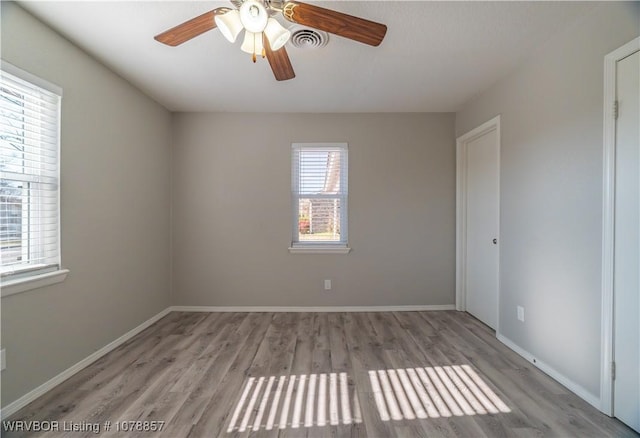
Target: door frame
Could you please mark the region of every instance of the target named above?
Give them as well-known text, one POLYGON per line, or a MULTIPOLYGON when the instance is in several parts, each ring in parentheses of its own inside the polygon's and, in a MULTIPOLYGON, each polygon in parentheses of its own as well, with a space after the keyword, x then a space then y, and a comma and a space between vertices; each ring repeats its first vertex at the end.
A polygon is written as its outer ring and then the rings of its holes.
POLYGON ((600 410, 607 415, 613 415, 613 392, 612 365, 614 358, 613 346, 614 342, 614 251, 615 195, 615 153, 616 141, 615 128, 616 74, 617 62, 640 50, 640 36, 605 56, 604 61, 604 116, 603 125, 604 129, 603 150, 603 220, 602 243, 602 301, 601 324, 601 368, 600 391, 600 410))
POLYGON ((467 213, 466 209, 467 199, 466 185, 467 181, 467 160, 468 144, 480 137, 494 130, 496 131, 498 147, 498 210, 496 215, 498 222, 497 227, 498 249, 498 281, 496 319, 496 334, 499 334, 500 282, 500 174, 500 159, 501 141, 500 114, 456 139, 456 159, 457 163, 456 176, 456 311, 466 311, 466 303, 467 291, 466 282, 467 274, 466 259, 467 243, 466 239, 467 229, 467 213))

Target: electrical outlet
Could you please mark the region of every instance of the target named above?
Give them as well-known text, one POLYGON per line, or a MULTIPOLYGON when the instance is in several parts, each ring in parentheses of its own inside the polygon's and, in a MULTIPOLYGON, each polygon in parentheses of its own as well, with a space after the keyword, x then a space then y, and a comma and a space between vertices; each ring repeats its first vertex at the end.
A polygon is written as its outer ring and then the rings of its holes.
POLYGON ((6 351, 7 350, 3 349, 1 350, 0 351, 0 371, 5 369, 6 367, 6 351))
POLYGON ((522 322, 524 322, 524 307, 520 306, 517 306, 517 319, 522 322))
POLYGON ((324 290, 331 290, 332 288, 331 280, 329 279, 325 279, 324 282, 324 290))

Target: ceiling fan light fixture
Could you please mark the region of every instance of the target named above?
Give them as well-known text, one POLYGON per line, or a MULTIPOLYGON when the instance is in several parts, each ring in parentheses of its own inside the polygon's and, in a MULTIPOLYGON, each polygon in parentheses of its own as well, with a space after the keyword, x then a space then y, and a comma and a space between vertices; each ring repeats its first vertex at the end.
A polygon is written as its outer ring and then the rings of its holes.
POLYGON ((268 40, 272 51, 276 51, 283 47, 289 40, 291 36, 291 32, 280 24, 277 20, 273 18, 269 18, 266 26, 264 30, 264 33, 268 40))
POLYGON ((268 22, 269 15, 265 7, 262 2, 254 0, 246 0, 240 8, 239 12, 241 23, 248 32, 255 33, 263 32, 268 22))
POLYGON ((238 35, 244 28, 240 18, 240 13, 236 10, 231 10, 224 14, 220 15, 216 15, 214 19, 217 26, 220 30, 223 35, 229 42, 234 43, 236 40, 238 35))
POLYGON ((246 30, 243 42, 241 46, 241 50, 245 52, 250 54, 261 55, 264 49, 262 41, 263 33, 253 33, 246 30))
MULTIPOLYGON (((258 55, 267 59, 276 79, 280 81, 292 79, 296 76, 284 45, 290 42, 293 47, 309 47, 308 39, 297 38, 300 31, 285 28, 277 21, 281 17, 299 26, 306 26, 312 28, 314 35, 330 33, 371 46, 379 46, 387 32, 387 25, 295 0, 230 0, 235 9, 219 7, 192 18, 155 36, 155 41, 174 47, 182 44, 202 34, 218 27, 227 40, 234 43, 243 29, 246 33, 240 49, 251 54, 254 63, 258 55)), ((314 46, 322 46, 326 44, 326 37, 319 43, 314 46)))

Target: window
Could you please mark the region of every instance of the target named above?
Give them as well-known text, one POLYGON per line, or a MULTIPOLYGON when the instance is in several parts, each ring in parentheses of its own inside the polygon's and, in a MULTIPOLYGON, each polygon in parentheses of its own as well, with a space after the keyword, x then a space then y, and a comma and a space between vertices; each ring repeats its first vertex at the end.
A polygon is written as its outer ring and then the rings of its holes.
POLYGON ((346 143, 294 143, 292 147, 292 174, 293 234, 291 252, 324 252, 347 253, 347 212, 348 190, 347 178, 348 166, 348 149, 346 143))
POLYGON ((3 61, 0 77, 0 277, 3 287, 17 280, 21 280, 60 270, 59 221, 59 133, 61 94, 57 88, 14 67, 3 61))

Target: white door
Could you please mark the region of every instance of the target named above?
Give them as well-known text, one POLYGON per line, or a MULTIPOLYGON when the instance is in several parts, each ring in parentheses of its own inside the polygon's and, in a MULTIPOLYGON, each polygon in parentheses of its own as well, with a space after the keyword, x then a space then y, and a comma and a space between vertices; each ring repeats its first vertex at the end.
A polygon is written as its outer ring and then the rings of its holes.
POLYGON ((614 387, 614 415, 640 433, 640 125, 640 51, 635 53, 617 62, 616 79, 619 114, 616 122, 614 242, 614 351, 615 374, 614 387))
POLYGON ((497 329, 498 307, 499 257, 498 246, 499 210, 499 119, 497 118, 458 139, 459 153, 464 155, 462 170, 464 174, 462 181, 462 198, 464 214, 464 224, 461 236, 465 242, 463 250, 463 276, 462 283, 465 309, 480 320, 492 328, 497 329))

